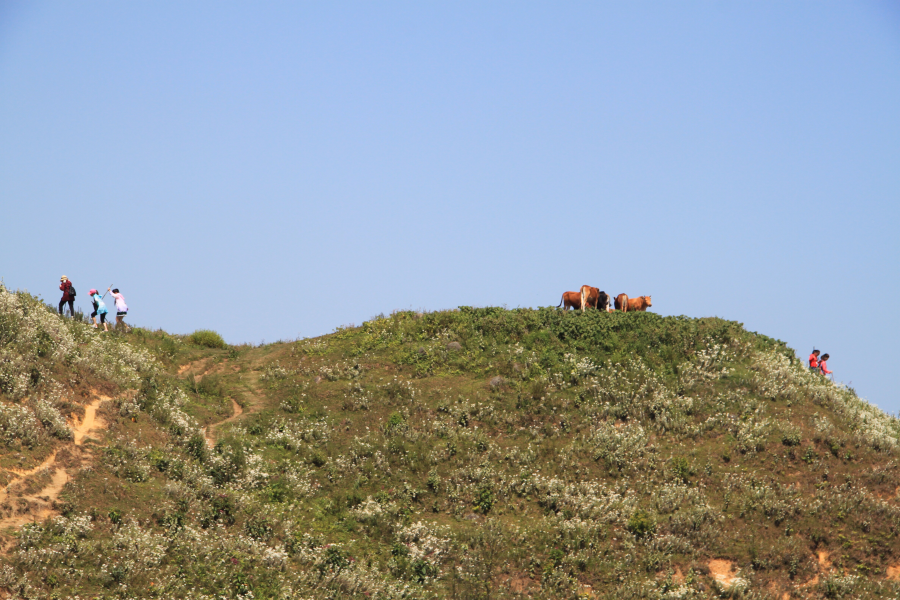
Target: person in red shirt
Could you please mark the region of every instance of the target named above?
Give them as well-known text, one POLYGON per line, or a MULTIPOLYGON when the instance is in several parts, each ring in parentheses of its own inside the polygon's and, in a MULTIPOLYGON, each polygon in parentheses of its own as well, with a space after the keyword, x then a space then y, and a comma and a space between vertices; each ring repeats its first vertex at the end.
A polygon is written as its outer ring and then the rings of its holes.
POLYGON ((72 283, 68 279, 64 274, 61 278, 59 289, 63 291, 63 295, 59 303, 58 308, 59 314, 63 315, 64 305, 68 303, 70 315, 74 317, 74 295, 70 294, 70 291, 72 287, 72 283))
POLYGON ((818 358, 821 351, 814 349, 809 357, 809 366, 810 370, 815 371, 819 370, 818 358))
POLYGON ((819 361, 819 368, 822 374, 826 376, 833 373, 833 371, 828 370, 826 362, 831 356, 827 353, 823 355, 819 361))

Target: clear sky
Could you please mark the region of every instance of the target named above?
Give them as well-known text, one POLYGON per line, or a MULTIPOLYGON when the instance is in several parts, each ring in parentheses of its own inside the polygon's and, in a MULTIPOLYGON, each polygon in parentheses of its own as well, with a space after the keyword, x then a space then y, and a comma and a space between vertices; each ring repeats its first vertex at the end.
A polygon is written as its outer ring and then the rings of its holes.
POLYGON ((88 307, 87 289, 118 285, 129 303, 131 323, 183 333, 212 327, 233 343, 313 336, 396 309, 439 309, 467 305, 547 306, 559 303, 561 293, 589 283, 613 294, 652 295, 654 311, 665 315, 720 316, 789 343, 804 359, 814 345, 830 353, 835 376, 887 411, 900 410, 897 381, 900 280, 900 9, 896 3, 862 2, 356 2, 179 2, 0 2, 0 277, 12 289, 26 289, 56 303, 59 276, 66 273, 80 290, 79 306, 88 307))

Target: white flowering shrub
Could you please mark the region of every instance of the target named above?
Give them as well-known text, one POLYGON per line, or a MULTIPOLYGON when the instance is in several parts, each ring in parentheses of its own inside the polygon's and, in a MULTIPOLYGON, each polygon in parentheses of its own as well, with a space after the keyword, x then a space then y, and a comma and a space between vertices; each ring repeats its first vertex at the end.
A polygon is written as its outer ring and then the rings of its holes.
POLYGON ((26 293, 10 292, 0 283, 0 391, 13 399, 22 399, 33 385, 37 385, 41 380, 50 378, 48 364, 59 363, 76 357, 78 328, 71 322, 61 318, 40 301, 26 293))
POLYGON ((671 432, 681 434, 694 434, 696 430, 689 417, 696 412, 697 407, 694 398, 675 394, 651 368, 637 357, 624 364, 616 364, 598 371, 585 382, 586 391, 596 404, 594 406, 600 415, 621 419, 632 419, 643 423, 661 432, 671 432))
POLYGON ((115 445, 106 447, 104 451, 104 463, 119 477, 135 483, 145 481, 150 477, 151 468, 149 460, 150 446, 139 446, 136 440, 125 440, 120 438, 115 445))
POLYGON ((277 361, 265 366, 262 370, 259 377, 260 381, 265 382, 278 382, 286 379, 290 377, 292 373, 277 361))
POLYGON ((711 341, 701 350, 695 356, 691 361, 681 366, 679 370, 679 385, 686 390, 690 390, 703 383, 719 379, 726 376, 734 370, 729 366, 737 360, 738 350, 731 346, 711 341))
POLYGON ((537 476, 529 480, 527 488, 523 490, 537 495, 539 503, 548 510, 554 512, 568 511, 573 515, 583 519, 590 519, 603 523, 624 522, 637 506, 637 500, 632 490, 614 490, 597 481, 576 483, 567 482, 557 478, 548 478, 537 476))
POLYGON ((0 407, 0 439, 7 445, 20 444, 27 447, 34 447, 39 443, 44 433, 44 429, 32 411, 23 406, 3 403, 0 407))
POLYGON ((319 446, 327 443, 331 435, 332 428, 328 423, 327 419, 323 418, 318 420, 304 420, 299 422, 285 419, 280 419, 273 424, 266 434, 265 439, 272 444, 288 450, 297 451, 305 445, 319 446))
POLYGON ((635 468, 648 451, 653 451, 648 437, 643 427, 637 423, 629 422, 617 426, 608 421, 600 421, 582 442, 584 450, 590 453, 594 460, 602 462, 609 466, 620 470, 630 468, 635 468))
POLYGON ((745 417, 736 424, 735 431, 735 436, 737 440, 737 446, 741 453, 752 453, 762 451, 765 447, 766 441, 772 429, 772 425, 771 420, 758 414, 753 414, 745 417))
POLYGON ((143 348, 136 347, 118 338, 93 335, 88 340, 79 357, 79 363, 83 365, 95 373, 124 387, 133 388, 139 387, 143 379, 157 373, 160 367, 149 351, 143 348))
POLYGON ((73 439, 73 433, 65 419, 56 408, 49 401, 42 399, 32 400, 34 414, 37 419, 51 435, 63 440, 69 440, 73 439))
POLYGON ((134 576, 151 570, 157 567, 166 555, 168 543, 163 535, 156 534, 143 528, 135 522, 130 522, 118 529, 113 536, 111 543, 117 561, 120 565, 124 565, 129 575, 134 576))
POLYGON ((407 547, 410 566, 420 583, 427 583, 440 576, 443 563, 448 555, 450 547, 450 539, 442 528, 419 521, 399 530, 396 535, 397 540, 407 547))
POLYGON ((363 373, 363 367, 359 364, 355 362, 345 361, 340 361, 330 365, 324 365, 319 368, 319 374, 330 381, 336 381, 340 379, 356 379, 363 373))

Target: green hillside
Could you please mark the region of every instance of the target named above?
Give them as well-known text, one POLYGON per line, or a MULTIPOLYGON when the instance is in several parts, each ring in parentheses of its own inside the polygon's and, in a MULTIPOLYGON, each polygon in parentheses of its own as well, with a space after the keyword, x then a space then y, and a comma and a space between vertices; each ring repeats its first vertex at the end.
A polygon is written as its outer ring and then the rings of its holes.
POLYGON ((843 388, 807 371, 783 343, 721 319, 537 309, 468 308, 430 313, 399 312, 317 338, 258 346, 227 346, 214 331, 182 336, 145 330, 104 333, 56 315, 36 298, 0 287, 0 516, 4 543, 0 589, 15 598, 711 598, 893 598, 900 595, 900 422, 843 388))

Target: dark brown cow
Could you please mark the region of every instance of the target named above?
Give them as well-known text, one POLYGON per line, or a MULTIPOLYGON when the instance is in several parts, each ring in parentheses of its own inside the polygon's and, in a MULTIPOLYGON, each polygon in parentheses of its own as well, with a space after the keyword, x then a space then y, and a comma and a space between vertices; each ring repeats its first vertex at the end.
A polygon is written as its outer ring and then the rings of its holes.
POLYGON ((627 300, 627 306, 629 311, 640 311, 642 312, 647 310, 647 308, 652 306, 651 300, 651 296, 640 296, 640 297, 627 300))
POLYGON ((617 296, 614 301, 614 305, 615 309, 623 312, 627 312, 628 308, 628 302, 629 300, 627 294, 622 293, 617 296))
POLYGON ((557 308, 565 306, 564 310, 568 310, 569 308, 580 309, 582 305, 582 297, 580 292, 569 291, 563 293, 560 305, 557 308))

